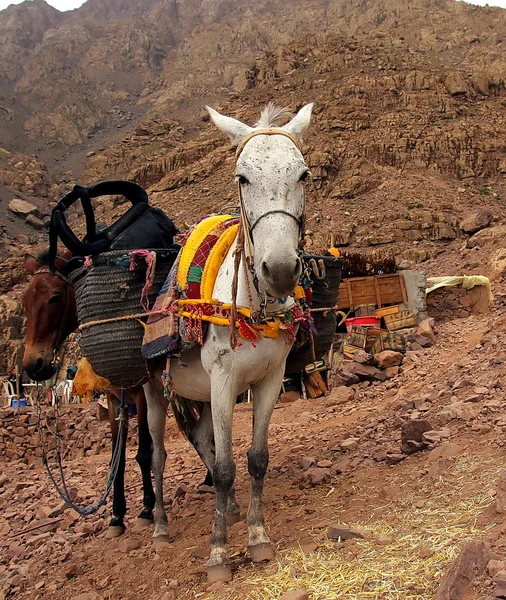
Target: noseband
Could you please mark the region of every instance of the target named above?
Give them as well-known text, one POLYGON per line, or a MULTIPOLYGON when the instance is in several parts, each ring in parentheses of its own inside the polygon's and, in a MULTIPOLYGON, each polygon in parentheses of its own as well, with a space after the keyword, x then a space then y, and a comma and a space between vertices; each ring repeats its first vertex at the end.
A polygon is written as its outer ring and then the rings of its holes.
MULTIPOLYGON (((251 224, 249 223, 244 206, 240 184, 238 184, 241 211, 243 219, 248 236, 248 243, 253 245, 252 233, 254 229, 261 220, 266 217, 273 214, 283 214, 288 216, 295 220, 299 227, 299 243, 301 243, 304 232, 304 212, 300 218, 286 210, 280 209, 276 209, 270 210, 262 214, 251 224)), ((264 128, 255 130, 251 132, 241 140, 236 150, 236 163, 239 158, 247 143, 254 137, 261 135, 280 135, 288 138, 297 148, 303 154, 298 140, 293 135, 283 129, 275 128, 264 128)))

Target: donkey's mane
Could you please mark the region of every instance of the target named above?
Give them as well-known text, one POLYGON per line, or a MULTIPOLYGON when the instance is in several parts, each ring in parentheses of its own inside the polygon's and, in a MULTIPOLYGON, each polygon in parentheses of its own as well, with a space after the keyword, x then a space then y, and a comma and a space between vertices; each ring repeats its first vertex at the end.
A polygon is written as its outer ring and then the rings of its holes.
POLYGON ((290 112, 287 108, 283 107, 279 107, 273 104, 274 103, 269 103, 261 112, 260 117, 258 121, 255 125, 255 127, 266 128, 276 126, 278 122, 289 117, 290 116, 290 112))

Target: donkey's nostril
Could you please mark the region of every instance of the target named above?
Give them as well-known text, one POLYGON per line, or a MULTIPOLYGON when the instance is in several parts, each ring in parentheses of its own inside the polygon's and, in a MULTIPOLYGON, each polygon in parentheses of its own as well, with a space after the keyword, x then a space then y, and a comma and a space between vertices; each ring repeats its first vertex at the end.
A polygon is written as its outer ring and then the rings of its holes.
POLYGON ((298 279, 300 277, 302 270, 302 262, 300 258, 297 258, 296 261, 294 271, 293 270, 294 279, 298 279))
POLYGON ((265 278, 272 279, 271 274, 267 264, 264 260, 262 263, 262 273, 265 278))
POLYGON ((44 364, 43 360, 42 358, 38 358, 35 365, 35 371, 38 372, 43 368, 44 364))

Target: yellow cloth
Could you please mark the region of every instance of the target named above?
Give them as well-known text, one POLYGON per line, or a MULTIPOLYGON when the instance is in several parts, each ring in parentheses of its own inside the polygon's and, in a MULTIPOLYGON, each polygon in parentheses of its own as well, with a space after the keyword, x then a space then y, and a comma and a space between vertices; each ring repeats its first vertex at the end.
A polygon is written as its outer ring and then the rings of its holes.
MULTIPOLYGON (((231 215, 214 215, 201 221, 192 231, 183 247, 178 269, 177 279, 180 290, 186 289, 187 281, 189 270, 196 253, 207 236, 219 225, 233 218, 231 215)), ((228 247, 224 255, 220 253, 221 259, 220 266, 228 251, 228 247)), ((208 282, 207 287, 210 288, 210 282, 208 282)), ((234 235, 230 243, 235 239, 234 235)), ((235 231, 237 234, 237 227, 235 231)))
POLYGON ((489 301, 493 300, 493 293, 492 293, 490 281, 487 277, 478 275, 474 275, 470 276, 449 276, 428 278, 427 283, 429 287, 426 290, 427 295, 428 294, 442 287, 461 287, 467 290, 471 289, 476 286, 485 286, 488 292, 489 301))
POLYGON ((78 369, 74 378, 71 392, 84 398, 84 402, 90 402, 93 398, 93 392, 103 390, 109 389, 111 386, 110 382, 106 379, 96 374, 88 360, 83 357, 78 364, 78 369))

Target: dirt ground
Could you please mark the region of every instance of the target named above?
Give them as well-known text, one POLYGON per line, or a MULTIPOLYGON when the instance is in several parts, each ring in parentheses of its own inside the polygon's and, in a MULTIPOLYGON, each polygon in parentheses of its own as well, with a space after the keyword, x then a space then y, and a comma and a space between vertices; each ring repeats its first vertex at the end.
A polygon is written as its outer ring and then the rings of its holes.
MULTIPOLYGON (((2 598, 76 600, 224 598, 232 600, 277 599, 287 590, 305 588, 311 600, 376 598, 381 599, 426 600, 432 598, 449 566, 469 539, 487 539, 501 558, 506 549, 502 515, 495 510, 498 476, 506 462, 504 434, 506 309, 497 302, 490 315, 451 320, 437 327, 437 345, 418 352, 411 367, 387 382, 361 385, 356 389, 335 388, 329 397, 277 405, 270 429, 270 465, 265 488, 265 511, 268 531, 277 548, 277 559, 268 565, 252 565, 247 554, 247 532, 244 520, 229 530, 234 582, 209 591, 206 570, 214 495, 195 491, 205 474, 192 448, 178 433, 173 419, 168 422, 166 444, 168 453, 165 486, 172 545, 156 552, 151 544, 151 529, 132 534, 131 526, 142 505, 134 447, 128 450, 126 483, 128 508, 126 535, 113 540, 105 539, 110 507, 103 507, 97 515, 84 520, 62 508, 41 467, 3 463, 0 478, 0 584, 4 588, 2 598), (446 436, 427 450, 407 456, 400 451, 401 424, 415 418, 425 418, 446 436), (366 537, 341 543, 328 540, 327 526, 341 522, 359 529, 366 537), (64 520, 27 533, 21 533, 50 516, 64 520), (351 437, 358 438, 352 450, 343 450, 340 442, 351 437)), ((69 486, 76 488, 79 502, 87 506, 105 486, 109 455, 103 453, 66 464, 69 486)), ((234 430, 238 498, 245 513, 249 491, 246 457, 251 428, 252 407, 244 403, 236 407, 234 430)), ((466 600, 476 600, 492 592, 495 584, 485 570, 473 579, 466 600)))

